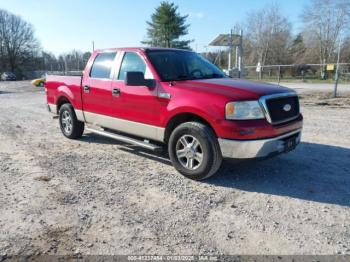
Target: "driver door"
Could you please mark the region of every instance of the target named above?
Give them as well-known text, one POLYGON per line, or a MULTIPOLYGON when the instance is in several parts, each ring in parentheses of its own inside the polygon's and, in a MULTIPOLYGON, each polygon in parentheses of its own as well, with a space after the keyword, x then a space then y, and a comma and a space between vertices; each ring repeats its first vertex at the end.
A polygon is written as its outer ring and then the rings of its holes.
POLYGON ((123 52, 121 55, 121 60, 119 70, 117 69, 113 80, 112 81, 112 89, 116 90, 112 98, 112 111, 113 117, 123 120, 123 128, 126 127, 131 130, 121 130, 138 135, 143 135, 150 138, 154 129, 155 132, 160 121, 160 113, 161 105, 157 95, 157 87, 151 88, 144 86, 128 86, 124 83, 126 72, 144 72, 145 78, 152 79, 154 78, 146 63, 142 53, 134 52, 123 52))

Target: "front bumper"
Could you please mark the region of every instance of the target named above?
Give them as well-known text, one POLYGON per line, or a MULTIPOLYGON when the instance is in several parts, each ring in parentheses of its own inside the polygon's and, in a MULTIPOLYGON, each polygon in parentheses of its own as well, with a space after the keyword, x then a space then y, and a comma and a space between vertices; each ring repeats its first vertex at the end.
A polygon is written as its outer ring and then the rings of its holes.
POLYGON ((281 153, 285 152, 285 146, 286 140, 294 136, 296 140, 296 144, 299 144, 301 139, 301 134, 302 128, 297 130, 293 131, 274 138, 254 140, 235 140, 225 139, 219 138, 218 140, 221 150, 222 156, 225 158, 245 159, 258 158, 262 158, 281 153))

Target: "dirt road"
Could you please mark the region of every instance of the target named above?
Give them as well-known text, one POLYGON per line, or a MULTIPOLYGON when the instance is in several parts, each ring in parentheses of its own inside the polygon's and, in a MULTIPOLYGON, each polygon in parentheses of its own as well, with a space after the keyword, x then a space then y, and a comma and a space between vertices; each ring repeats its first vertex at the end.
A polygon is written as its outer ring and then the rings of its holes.
POLYGON ((62 136, 57 123, 46 110, 44 92, 38 88, 30 87, 27 82, 0 83, 0 255, 63 254, 83 253, 88 254, 254 254, 350 254, 350 105, 345 104, 339 107, 306 103, 302 106, 305 122, 302 143, 295 151, 266 161, 253 163, 225 163, 217 176, 203 182, 192 181, 179 175, 170 164, 166 154, 157 155, 88 133, 80 140, 72 141, 62 136))
MULTIPOLYGON (((334 83, 312 83, 292 82, 281 82, 280 85, 297 90, 299 92, 318 91, 322 91, 333 92, 334 88, 334 83)), ((338 94, 346 93, 350 93, 350 83, 345 84, 341 83, 339 84, 338 85, 337 90, 338 94)), ((278 84, 277 82, 273 82, 271 83, 278 84)))

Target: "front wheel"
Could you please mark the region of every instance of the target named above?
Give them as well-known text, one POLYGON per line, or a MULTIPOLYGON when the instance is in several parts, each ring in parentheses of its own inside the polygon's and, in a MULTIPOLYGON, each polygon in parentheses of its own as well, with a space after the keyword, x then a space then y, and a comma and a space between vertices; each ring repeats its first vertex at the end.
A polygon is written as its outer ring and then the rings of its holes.
POLYGON ((62 105, 59 111, 59 122, 61 130, 64 136, 71 139, 76 139, 81 137, 84 131, 84 123, 78 120, 74 111, 74 109, 71 104, 67 103, 63 105, 62 105))
POLYGON ((178 126, 172 133, 169 140, 168 149, 170 158, 175 168, 182 174, 190 179, 199 180, 205 179, 215 174, 220 167, 222 161, 222 157, 219 145, 216 136, 210 127, 204 124, 197 122, 187 122, 178 126))

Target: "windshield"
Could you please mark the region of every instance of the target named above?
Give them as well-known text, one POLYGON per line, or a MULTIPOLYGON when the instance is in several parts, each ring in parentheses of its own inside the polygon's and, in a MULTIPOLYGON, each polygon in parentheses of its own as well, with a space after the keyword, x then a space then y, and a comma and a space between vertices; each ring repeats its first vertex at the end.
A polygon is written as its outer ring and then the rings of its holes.
POLYGON ((188 80, 203 79, 218 78, 222 78, 226 77, 223 72, 214 65, 205 59, 200 55, 196 53, 187 51, 173 50, 148 50, 147 54, 152 64, 160 77, 162 81, 175 81, 188 80))

